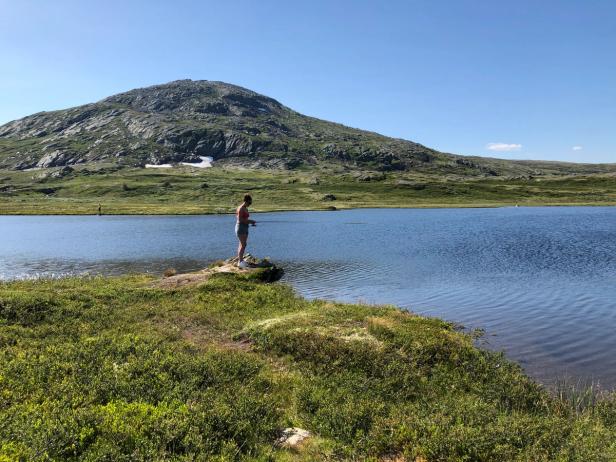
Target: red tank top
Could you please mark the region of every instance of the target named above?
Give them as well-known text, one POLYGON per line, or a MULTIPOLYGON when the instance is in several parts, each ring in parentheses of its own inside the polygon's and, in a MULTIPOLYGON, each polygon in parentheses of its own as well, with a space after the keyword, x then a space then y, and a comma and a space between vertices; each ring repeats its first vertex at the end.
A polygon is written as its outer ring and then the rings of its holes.
POLYGON ((237 212, 236 213, 238 223, 243 219, 248 219, 250 215, 249 215, 248 211, 244 208, 238 208, 237 212))

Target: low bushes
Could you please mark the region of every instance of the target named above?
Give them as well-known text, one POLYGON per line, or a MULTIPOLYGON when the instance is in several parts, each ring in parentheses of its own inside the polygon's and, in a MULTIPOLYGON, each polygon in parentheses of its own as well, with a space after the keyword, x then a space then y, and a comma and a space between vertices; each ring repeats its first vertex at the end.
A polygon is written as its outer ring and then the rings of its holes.
POLYGON ((616 408, 614 395, 606 395, 583 407, 545 391, 499 354, 476 349, 471 335, 463 334, 441 320, 420 317, 392 308, 305 301, 283 285, 268 285, 230 275, 218 275, 201 286, 170 290, 155 289, 148 277, 62 279, 53 281, 25 281, 0 284, 0 460, 144 460, 379 460, 526 461, 615 460, 616 408), (296 450, 281 449, 274 444, 282 429, 292 426, 308 429, 314 436, 296 450))

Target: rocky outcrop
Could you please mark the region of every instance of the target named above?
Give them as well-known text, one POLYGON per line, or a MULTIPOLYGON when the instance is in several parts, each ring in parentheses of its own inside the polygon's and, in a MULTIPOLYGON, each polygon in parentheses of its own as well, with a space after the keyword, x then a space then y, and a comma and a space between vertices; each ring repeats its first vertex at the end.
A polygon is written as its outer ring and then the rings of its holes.
POLYGON ((77 163, 78 159, 75 158, 74 154, 69 151, 56 150, 52 152, 44 155, 39 160, 35 166, 42 168, 63 166, 69 163, 77 163))
POLYGON ((65 110, 35 114, 0 127, 0 168, 22 169, 51 167, 100 162, 131 166, 198 161, 199 157, 206 156, 232 164, 262 168, 293 169, 303 165, 313 165, 324 160, 338 162, 360 167, 365 164, 374 164, 383 170, 403 169, 426 162, 438 153, 415 143, 398 140, 394 142, 386 137, 303 116, 295 112, 273 99, 243 88, 221 82, 184 80, 130 91, 107 98, 99 102, 65 110))
POLYGON ((234 274, 267 283, 278 281, 283 276, 284 272, 282 268, 265 259, 259 259, 247 254, 244 259, 249 263, 249 267, 244 269, 237 266, 237 256, 227 260, 214 263, 207 268, 193 273, 176 274, 174 270, 168 270, 163 278, 153 284, 154 287, 169 289, 173 289, 185 286, 196 285, 200 284, 208 280, 212 275, 221 273, 234 274))
MULTIPOLYGON (((221 82, 181 80, 166 84, 133 90, 109 97, 99 102, 59 111, 38 113, 0 126, 0 168, 17 169, 46 168, 84 163, 101 163, 132 167, 187 162, 198 162, 200 157, 211 157, 218 162, 252 168, 291 169, 334 163, 342 164, 347 169, 382 172, 395 171, 440 171, 470 175, 497 175, 498 171, 477 161, 441 153, 414 142, 392 138, 301 115, 273 99, 244 88, 221 82)), ((378 176, 372 175, 358 181, 378 181, 378 176)), ((528 173, 519 168, 516 174, 528 173)))

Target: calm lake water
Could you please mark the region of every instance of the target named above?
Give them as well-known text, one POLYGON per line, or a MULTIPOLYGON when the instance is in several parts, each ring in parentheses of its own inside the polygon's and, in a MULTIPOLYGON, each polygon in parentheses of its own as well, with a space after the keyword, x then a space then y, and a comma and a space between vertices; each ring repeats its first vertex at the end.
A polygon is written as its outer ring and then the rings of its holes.
MULTIPOLYGON (((501 351, 522 364, 526 371, 545 383, 564 377, 585 381, 594 380, 609 389, 616 385, 616 208, 555 208, 439 209, 418 210, 376 209, 330 212, 300 212, 253 214, 259 225, 251 230, 248 250, 259 256, 268 256, 286 268, 285 280, 305 296, 350 301, 395 304, 422 314, 442 317, 472 328, 485 328, 487 346, 501 351)), ((149 217, 108 216, 98 217, 4 217, 0 217, 0 278, 5 279, 85 273, 161 272, 170 266, 182 271, 200 268, 213 260, 232 256, 236 247, 233 216, 149 217)))

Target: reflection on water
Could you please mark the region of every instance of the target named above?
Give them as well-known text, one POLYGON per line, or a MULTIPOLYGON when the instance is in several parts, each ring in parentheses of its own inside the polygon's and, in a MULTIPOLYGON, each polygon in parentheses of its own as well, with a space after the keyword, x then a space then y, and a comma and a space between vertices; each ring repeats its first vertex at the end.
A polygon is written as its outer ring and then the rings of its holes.
MULTIPOLYGON (((249 250, 260 256, 268 256, 285 266, 285 280, 305 296, 349 301, 394 304, 419 312, 486 329, 489 347, 503 349, 536 377, 545 381, 565 375, 599 380, 606 387, 616 386, 616 356, 610 354, 616 346, 616 261, 616 208, 570 208, 516 208, 456 210, 361 210, 334 212, 303 212, 252 214, 261 223, 250 231, 249 250)), ((196 217, 0 217, 0 279, 91 273, 116 274, 143 272, 159 274, 171 266, 181 272, 201 268, 213 260, 229 257, 236 249, 232 216, 204 216, 196 217)))

